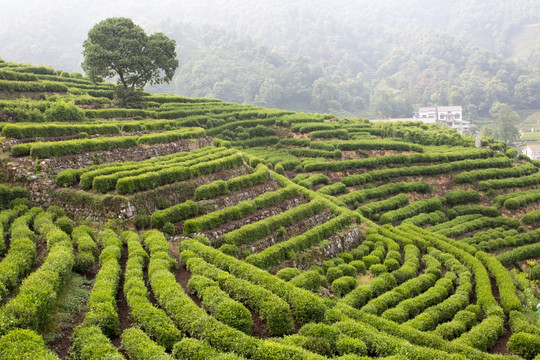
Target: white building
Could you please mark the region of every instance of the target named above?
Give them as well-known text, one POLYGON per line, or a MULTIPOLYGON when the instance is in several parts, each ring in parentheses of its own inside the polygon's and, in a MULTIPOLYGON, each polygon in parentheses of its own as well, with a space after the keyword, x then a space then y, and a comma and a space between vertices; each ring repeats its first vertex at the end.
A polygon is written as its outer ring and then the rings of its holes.
POLYGON ((530 159, 535 160, 540 160, 540 143, 532 143, 534 144, 529 144, 525 146, 525 147, 522 151, 522 153, 530 158, 530 159))
POLYGON ((437 119, 437 107, 420 107, 418 113, 413 118, 417 121, 421 121, 425 123, 435 123, 437 119))
POLYGON ((462 106, 440 106, 436 107, 420 107, 418 112, 414 116, 415 121, 421 121, 425 123, 444 123, 450 127, 457 130, 459 133, 468 132, 472 126, 470 121, 463 120, 462 106))

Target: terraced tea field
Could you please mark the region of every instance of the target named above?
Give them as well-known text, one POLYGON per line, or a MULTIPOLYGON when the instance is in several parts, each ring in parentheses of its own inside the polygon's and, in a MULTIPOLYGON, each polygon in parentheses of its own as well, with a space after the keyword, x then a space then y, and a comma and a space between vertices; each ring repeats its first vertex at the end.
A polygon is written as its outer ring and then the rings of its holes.
POLYGON ((146 94, 142 109, 126 109, 113 106, 113 84, 95 84, 47 69, 0 61, 0 112, 2 184, 0 188, 0 359, 372 359, 540 359, 540 317, 535 314, 540 276, 540 164, 487 137, 477 149, 473 139, 448 129, 414 123, 371 123, 365 119, 338 119, 330 114, 309 114, 228 103, 217 100, 146 94))

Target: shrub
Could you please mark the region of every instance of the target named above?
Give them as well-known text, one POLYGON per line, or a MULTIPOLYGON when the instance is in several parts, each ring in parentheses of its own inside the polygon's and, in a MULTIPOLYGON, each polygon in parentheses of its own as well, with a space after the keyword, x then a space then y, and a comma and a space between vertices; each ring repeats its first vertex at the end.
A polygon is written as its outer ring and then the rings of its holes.
POLYGON ((5 91, 16 91, 39 92, 66 92, 69 90, 65 85, 58 82, 46 81, 47 80, 33 81, 24 81, 2 80, 0 78, 0 90, 5 91))
MULTIPOLYGON (((116 190, 121 194, 131 194, 140 191, 156 188, 156 187, 188 179, 192 177, 213 173, 220 171, 237 167, 243 165, 243 160, 241 154, 234 154, 207 161, 202 161, 202 158, 197 159, 193 165, 187 167, 187 164, 162 168, 155 172, 146 172, 132 176, 122 177, 116 183, 116 190)), ((221 153, 216 156, 221 156, 221 153)))
POLYGON ((219 195, 225 194, 230 192, 226 182, 222 180, 218 180, 209 184, 203 185, 196 188, 195 193, 195 199, 200 200, 209 199, 215 197, 219 195))
POLYGON ((84 112, 73 103, 68 103, 60 101, 61 102, 55 102, 46 110, 44 114, 47 121, 50 122, 79 121, 82 121, 84 118, 84 112))
POLYGON ((529 225, 533 224, 539 221, 540 221, 540 210, 534 210, 522 216, 522 219, 521 219, 524 224, 529 225))
POLYGON ((323 183, 324 184, 329 184, 330 181, 328 177, 322 174, 316 174, 298 182, 299 185, 305 187, 309 189, 313 188, 315 185, 323 183))
POLYGON ((79 123, 52 123, 40 124, 19 123, 6 125, 2 130, 2 132, 6 137, 21 138, 30 138, 49 137, 75 135, 76 134, 79 139, 85 139, 89 137, 89 134, 112 134, 120 132, 120 128, 117 124, 111 123, 112 124, 95 123, 91 124, 79 123))
POLYGON ((91 254, 92 253, 84 252, 80 252, 75 255, 75 259, 74 270, 82 274, 86 274, 96 263, 97 262, 96 257, 91 254))
POLYGON ((124 293, 131 311, 133 322, 144 329, 146 333, 153 337, 160 345, 170 350, 173 346, 182 336, 181 332, 176 328, 171 319, 167 316, 163 310, 152 305, 149 299, 148 291, 144 279, 143 270, 148 261, 148 255, 142 247, 137 234, 133 232, 124 232, 122 235, 122 240, 127 243, 128 251, 128 260, 126 266, 124 288, 124 293))
POLYGON ((368 271, 372 274, 376 276, 377 276, 383 273, 387 272, 387 268, 382 264, 374 264, 369 267, 368 271))
POLYGON ((477 251, 475 256, 480 259, 494 277, 495 277, 496 283, 499 289, 500 297, 500 302, 506 313, 508 313, 513 310, 521 310, 521 302, 516 293, 516 289, 513 281, 505 267, 494 257, 481 251, 477 251))
POLYGON ((504 320, 496 315, 492 315, 487 317, 479 324, 473 327, 470 331, 465 333, 455 340, 458 343, 465 344, 476 348, 482 351, 486 351, 494 346, 497 340, 504 332, 504 320))
POLYGON ((97 263, 97 259, 99 254, 99 250, 94 240, 94 235, 92 230, 86 226, 79 226, 72 231, 72 239, 78 251, 76 255, 74 269, 79 272, 84 274, 88 271, 97 263))
MULTIPOLYGON (((269 247, 258 253, 251 255, 245 260, 262 268, 268 268, 279 263, 287 258, 288 254, 292 252, 301 252, 351 224, 352 220, 350 214, 342 214, 322 224, 308 230, 300 235, 278 243, 269 247)), ((333 261, 339 261, 344 262, 343 259, 338 258, 333 261)))
POLYGON ((289 306, 281 299, 267 290, 259 286, 252 284, 245 280, 239 279, 227 273, 216 268, 212 265, 207 263, 201 258, 193 257, 186 261, 188 269, 192 274, 197 275, 208 276, 219 283, 220 287, 224 289, 233 299, 241 301, 254 309, 262 319, 266 321, 268 329, 273 335, 283 335, 291 332, 294 325, 289 306))
POLYGON ((446 340, 451 340, 458 337, 463 333, 467 331, 472 326, 476 324, 477 320, 476 314, 465 310, 462 310, 457 313, 452 321, 445 323, 441 324, 436 328, 435 333, 439 335, 446 340))
POLYGON ((108 118, 123 118, 134 117, 138 116, 145 117, 147 116, 147 112, 145 110, 135 109, 111 108, 107 108, 103 109, 88 109, 84 110, 85 116, 90 119, 95 119, 99 118, 103 119, 108 118))
POLYGON ((348 337, 343 337, 336 342, 337 351, 339 355, 354 354, 359 356, 363 356, 367 355, 368 351, 366 344, 361 340, 356 338, 348 337))
POLYGON ((390 224, 413 216, 422 213, 426 213, 440 210, 442 207, 442 202, 438 199, 424 199, 412 203, 406 206, 404 206, 396 210, 390 211, 382 215, 380 219, 381 224, 390 224))
POLYGON ((539 170, 533 165, 529 163, 520 166, 502 169, 492 169, 478 170, 461 173, 456 175, 454 179, 457 183, 472 183, 480 180, 495 179, 499 179, 511 177, 520 177, 526 175, 530 175, 537 172, 539 170))
POLYGON ((247 334, 251 334, 251 330, 253 323, 251 313, 240 303, 232 299, 222 290, 217 283, 205 277, 198 275, 194 275, 188 283, 188 288, 200 298, 201 298, 203 307, 206 309, 220 321, 247 334))
POLYGON ((199 209, 196 203, 192 201, 188 200, 188 201, 173 206, 163 210, 159 210, 154 212, 151 217, 151 222, 152 228, 161 229, 168 222, 174 223, 182 221, 197 215, 199 211, 199 209))
POLYGON ((327 340, 334 347, 338 340, 341 336, 341 332, 337 329, 329 325, 322 323, 309 323, 300 328, 298 332, 299 335, 310 337, 321 338, 327 340))
POLYGON ((476 205, 464 205, 462 206, 456 206, 448 210, 447 212, 449 219, 453 219, 459 216, 467 215, 472 214, 480 214, 484 216, 492 217, 496 217, 500 214, 496 207, 492 207, 476 205))
POLYGON ((308 271, 304 271, 290 280, 289 283, 297 287, 305 289, 313 292, 318 293, 321 284, 319 272, 314 270, 310 270, 308 271))
POLYGON ((281 226, 288 226, 319 213, 325 208, 326 204, 321 200, 315 200, 308 203, 300 205, 299 206, 274 216, 266 218, 257 222, 251 223, 233 231, 226 233, 224 237, 225 242, 238 245, 250 243, 269 235, 281 226))
POLYGON ((314 337, 308 337, 296 334, 294 335, 287 336, 278 341, 282 344, 299 347, 323 356, 332 356, 332 352, 333 353, 331 344, 325 339, 314 337))
POLYGON ((381 211, 397 209, 406 205, 409 201, 409 197, 405 194, 400 194, 395 196, 394 196, 387 199, 375 202, 369 203, 358 208, 358 211, 363 215, 370 218, 381 211))
POLYGON ((112 230, 107 229, 100 232, 98 240, 103 246, 100 258, 101 267, 98 273, 88 302, 89 310, 85 316, 83 324, 86 326, 94 325, 98 326, 105 335, 111 336, 120 335, 118 314, 116 308, 116 294, 120 278, 120 266, 119 261, 121 256, 122 246, 122 242, 112 230))
POLYGON ((540 353, 540 338, 536 335, 520 332, 512 335, 509 340, 507 345, 509 350, 514 353, 526 359, 532 359, 540 353))
MULTIPOLYGON (((289 153, 295 156, 299 157, 322 158, 338 158, 338 159, 342 157, 342 152, 338 149, 331 151, 313 149, 305 148, 290 148, 289 153)), ((309 140, 310 139, 304 139, 309 140)))
POLYGON ((224 245, 220 246, 219 250, 225 254, 236 257, 237 256, 239 251, 238 247, 232 244, 222 244, 224 245))
MULTIPOLYGON (((447 173, 453 171, 478 168, 499 167, 510 166, 511 160, 507 158, 491 158, 489 159, 481 159, 456 161, 436 165, 422 166, 408 166, 404 167, 375 170, 365 173, 357 175, 350 175, 343 178, 342 182, 348 186, 362 185, 369 182, 387 180, 398 177, 409 176, 421 176, 425 175, 430 176, 447 173)), ((330 162, 317 167, 329 168, 327 167, 339 168, 339 162, 330 162)), ((306 171, 322 170, 320 169, 312 169, 316 163, 309 163, 310 167, 306 171)), ((378 164, 376 159, 368 158, 373 163, 369 167, 374 167, 378 164)), ((345 169, 351 165, 340 165, 345 169)), ((362 160, 347 160, 350 161, 364 161, 362 160)))
POLYGON ((12 147, 11 152, 12 156, 25 156, 29 155, 35 158, 49 158, 91 151, 102 150, 110 150, 118 148, 126 148, 136 146, 136 136, 119 137, 114 137, 87 139, 68 140, 53 142, 41 142, 22 144, 16 145, 12 147))
POLYGON ((0 360, 18 360, 29 359, 52 360, 59 359, 46 345, 42 337, 33 331, 25 329, 14 329, 0 338, 0 360))
POLYGON ((13 221, 10 229, 11 233, 11 244, 8 252, 0 263, 0 297, 5 298, 22 280, 27 275, 33 264, 36 254, 36 247, 34 239, 34 233, 30 230, 28 226, 31 219, 31 215, 24 215, 13 220, 18 215, 15 211, 8 210, 1 213, 0 230, 0 248, 3 252, 6 246, 4 238, 4 227, 6 234, 10 222, 13 221))
POLYGON ((175 344, 172 353, 175 359, 181 359, 204 360, 216 358, 219 352, 211 346, 206 342, 192 338, 185 338, 175 344))
POLYGON ((67 234, 70 236, 73 230, 73 222, 69 217, 65 216, 60 216, 62 217, 57 218, 55 222, 55 225, 67 234))
POLYGON ((341 196, 338 198, 347 204, 352 204, 356 202, 364 202, 365 200, 384 197, 390 195, 401 193, 417 192, 426 193, 432 189, 429 184, 423 181, 416 182, 402 182, 385 184, 377 187, 376 188, 357 190, 341 196))
MULTIPOLYGON (((386 271, 391 272, 396 270, 400 267, 400 263, 395 259, 389 258, 391 259, 386 259, 383 264, 383 265, 386 269, 386 271)), ((370 272, 372 272, 371 267, 370 268, 370 272)))
POLYGON ((368 269, 373 265, 377 264, 381 262, 381 260, 379 257, 372 255, 367 255, 362 258, 362 261, 367 269, 368 269))
POLYGON ((523 312, 514 310, 510 312, 509 324, 512 333, 526 332, 532 334, 540 335, 540 327, 536 326, 535 324, 531 323, 529 319, 523 312))
POLYGON ((165 353, 165 348, 158 345, 153 341, 142 331, 136 328, 130 328, 123 331, 121 335, 123 348, 125 349, 130 359, 137 360, 155 359, 156 360, 172 360, 173 358, 169 355, 165 353))
MULTIPOLYGON (((48 256, 40 268, 27 277, 24 283, 20 286, 18 295, 2 307, 0 311, 0 333, 4 333, 16 327, 36 329, 46 321, 54 307, 59 291, 72 270, 74 259, 72 246, 69 236, 53 225, 51 215, 43 213, 40 217, 40 223, 34 225, 41 234, 45 236, 49 250, 48 256)), ((12 230, 12 239, 15 234, 12 230)))
POLYGON ((135 217, 134 222, 135 227, 140 230, 143 229, 147 228, 150 223, 150 220, 147 214, 141 214, 143 213, 139 214, 135 217))
MULTIPOLYGON (((446 162, 450 161, 453 163, 427 166, 417 166, 373 171, 368 174, 385 178, 390 177, 410 175, 434 175, 454 170, 463 170, 476 168, 495 167, 508 167, 513 162, 509 159, 489 159, 483 160, 463 161, 466 159, 472 159, 485 158, 492 155, 492 151, 484 149, 471 149, 468 151, 458 151, 447 153, 429 153, 404 155, 406 154, 380 156, 373 158, 360 159, 329 162, 320 162, 314 161, 306 164, 306 171, 326 170, 341 171, 348 169, 363 168, 371 168, 371 169, 390 164, 403 164, 433 162, 446 162)), ((348 180, 344 181, 348 186, 364 184, 366 180, 365 174, 347 176, 348 180)))
POLYGON ((521 187, 525 187, 538 184, 540 181, 540 173, 535 173, 530 175, 512 178, 502 179, 496 179, 481 181, 477 184, 480 191, 488 191, 491 189, 516 188, 521 187))
POLYGON ((68 187, 72 186, 79 181, 79 171, 72 169, 68 169, 59 173, 56 178, 56 183, 60 186, 64 187, 68 187))
POLYGON ((333 281, 343 276, 343 272, 337 267, 330 267, 326 272, 326 277, 329 283, 333 283, 333 281))
POLYGON ((534 258, 540 256, 540 241, 532 244, 516 247, 508 251, 501 253, 496 256, 497 260, 499 260, 502 265, 508 266, 522 260, 534 258))
POLYGON ((29 73, 23 73, 11 71, 3 69, 1 70, 0 71, 0 80, 24 81, 38 81, 38 79, 36 75, 29 73))
POLYGON ((336 138, 340 139, 345 140, 349 139, 349 134, 347 130, 343 129, 338 129, 336 130, 321 130, 310 132, 312 133, 308 136, 312 140, 318 138, 336 138))
POLYGON ((336 296, 341 297, 347 294, 351 291, 356 287, 356 280, 354 277, 348 276, 343 276, 339 278, 332 281, 332 291, 336 296))
POLYGON ((349 263, 354 260, 353 255, 349 253, 340 253, 339 252, 338 257, 342 258, 345 262, 345 263, 349 263))
POLYGON ((300 270, 296 268, 287 267, 287 268, 280 269, 275 275, 285 281, 289 281, 300 274, 300 270))
POLYGON ((450 192, 445 195, 445 199, 448 204, 453 205, 468 203, 475 203, 480 201, 480 195, 474 190, 458 190, 456 191, 450 192))
POLYGON ((278 295, 287 301, 294 310, 296 320, 301 324, 305 324, 311 321, 320 321, 324 318, 325 308, 318 296, 308 291, 296 287, 272 275, 267 272, 247 263, 226 255, 217 250, 193 240, 187 240, 180 243, 182 249, 189 249, 196 252, 209 261, 211 261, 221 267, 226 266, 228 270, 232 272, 239 277, 253 282, 278 295))
POLYGON ((357 273, 356 268, 352 265, 343 263, 338 265, 338 270, 339 268, 342 272, 344 276, 348 276, 355 277, 357 273))
POLYGON ((349 263, 349 264, 353 266, 356 270, 357 274, 364 274, 366 270, 366 268, 364 262, 360 260, 354 260, 349 263))
POLYGON ((24 188, 17 186, 11 188, 4 184, 0 184, 0 210, 6 209, 8 205, 12 201, 19 198, 28 198, 28 191, 24 188))
POLYGON ((98 326, 81 326, 76 327, 73 334, 73 339, 72 352, 79 358, 95 359, 99 358, 111 360, 122 360, 124 358, 116 349, 107 337, 103 334, 98 326))
POLYGON ((163 232, 171 236, 175 234, 175 226, 171 222, 167 222, 163 227, 163 232))

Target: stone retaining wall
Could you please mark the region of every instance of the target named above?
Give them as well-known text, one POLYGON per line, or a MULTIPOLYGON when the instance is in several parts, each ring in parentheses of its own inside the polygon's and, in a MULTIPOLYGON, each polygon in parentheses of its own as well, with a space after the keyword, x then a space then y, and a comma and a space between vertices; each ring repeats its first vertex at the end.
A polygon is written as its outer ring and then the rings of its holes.
POLYGON ((83 168, 91 165, 104 163, 134 161, 141 161, 155 157, 163 156, 185 151, 191 151, 203 147, 212 145, 212 137, 204 137, 196 139, 185 139, 174 142, 127 148, 115 149, 108 151, 98 151, 47 159, 35 160, 27 157, 23 158, 12 158, 12 164, 7 166, 7 181, 17 183, 25 183, 37 180, 39 178, 54 177, 63 170, 83 168))

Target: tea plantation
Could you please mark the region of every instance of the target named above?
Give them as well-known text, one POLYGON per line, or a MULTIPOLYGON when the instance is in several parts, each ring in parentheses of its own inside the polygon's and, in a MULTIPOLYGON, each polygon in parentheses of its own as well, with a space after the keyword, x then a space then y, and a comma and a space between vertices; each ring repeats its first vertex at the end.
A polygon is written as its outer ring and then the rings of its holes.
POLYGON ((366 119, 339 119, 330 114, 309 114, 228 103, 219 100, 144 93, 144 105, 137 109, 118 108, 113 104, 114 84, 93 84, 86 78, 47 68, 0 61, 0 308, 0 359, 344 359, 540 359, 540 318, 535 311, 539 298, 540 262, 540 164, 487 137, 478 148, 473 137, 459 135, 454 130, 420 123, 371 123, 366 119))

